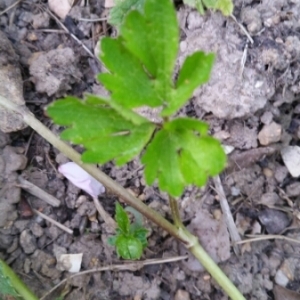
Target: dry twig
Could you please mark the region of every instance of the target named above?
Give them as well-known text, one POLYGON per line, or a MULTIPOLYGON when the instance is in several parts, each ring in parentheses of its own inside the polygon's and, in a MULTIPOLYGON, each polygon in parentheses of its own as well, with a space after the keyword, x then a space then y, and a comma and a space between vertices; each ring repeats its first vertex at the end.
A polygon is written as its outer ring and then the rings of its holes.
POLYGON ((9 11, 9 10, 13 8, 21 2, 23 0, 19 0, 17 1, 11 5, 1 12, 0 11, 0 16, 4 14, 9 11))
POLYGON ((113 218, 105 211, 102 205, 98 199, 99 198, 93 197, 93 200, 96 208, 99 214, 107 225, 111 228, 115 230, 117 227, 117 225, 113 218))
POLYGON ((229 232, 235 253, 237 254, 240 252, 237 243, 242 240, 241 239, 237 229, 232 215, 230 209, 228 202, 226 198, 224 190, 219 176, 217 176, 213 178, 215 189, 219 197, 220 204, 224 215, 226 224, 229 232))
POLYGON ((143 261, 140 261, 132 263, 114 265, 102 267, 94 269, 88 270, 78 273, 75 274, 69 277, 64 279, 56 285, 53 288, 40 298, 40 300, 43 300, 48 296, 55 290, 63 284, 67 282, 69 280, 75 277, 98 272, 109 271, 107 270, 114 271, 120 271, 125 270, 136 271, 142 268, 147 265, 151 265, 163 263, 174 262, 186 259, 189 256, 180 256, 171 258, 155 259, 151 259, 143 261))
POLYGON ((298 240, 288 237, 281 235, 246 235, 246 237, 251 237, 248 239, 242 240, 238 242, 235 243, 238 244, 242 244, 250 242, 254 242, 259 241, 273 239, 280 239, 300 244, 300 240, 298 240))
POLYGON ((69 234, 73 235, 73 230, 70 229, 63 225, 46 215, 42 213, 35 209, 32 209, 34 213, 35 213, 46 220, 55 225, 61 229, 69 234))
POLYGON ((18 178, 20 185, 17 185, 20 187, 25 190, 29 193, 35 196, 44 201, 50 205, 55 207, 59 207, 61 203, 60 200, 49 194, 40 188, 36 186, 30 182, 26 180, 21 176, 18 177, 18 178))
POLYGON ((254 42, 252 38, 246 29, 242 24, 237 21, 236 17, 232 14, 230 16, 236 23, 244 33, 247 37, 251 44, 255 43, 254 42))

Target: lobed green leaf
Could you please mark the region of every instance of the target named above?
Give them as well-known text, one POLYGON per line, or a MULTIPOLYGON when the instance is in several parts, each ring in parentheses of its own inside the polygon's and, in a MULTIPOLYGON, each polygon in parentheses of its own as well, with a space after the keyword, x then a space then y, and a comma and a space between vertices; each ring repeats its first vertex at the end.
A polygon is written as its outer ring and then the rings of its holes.
POLYGON ((105 163, 114 159, 117 165, 121 165, 131 160, 140 153, 151 137, 155 127, 152 123, 147 122, 137 125, 121 116, 119 113, 105 104, 105 100, 99 98, 99 102, 97 106, 95 100, 88 97, 88 101, 84 102, 74 97, 68 97, 62 100, 57 101, 48 107, 47 112, 57 124, 69 127, 61 133, 61 137, 74 143, 83 145, 86 149, 82 156, 82 161, 90 163, 105 163))
POLYGON ((101 43, 101 47, 102 51, 101 60, 110 71, 112 73, 102 73, 98 75, 99 81, 111 92, 111 96, 114 101, 120 104, 124 107, 129 108, 139 107, 143 105, 147 105, 151 107, 154 107, 162 105, 162 101, 159 97, 154 87, 154 81, 150 79, 139 60, 125 47, 122 38, 114 39, 108 38, 104 38, 101 43))
POLYGON ((118 256, 123 258, 124 259, 133 260, 138 259, 142 256, 143 250, 143 246, 140 240, 132 236, 127 236, 121 235, 117 237, 116 242, 116 248, 118 256))
POLYGON ((127 108, 133 108, 145 105, 152 107, 164 105, 171 101, 174 85, 172 79, 174 68, 178 50, 179 33, 176 14, 173 4, 171 0, 146 0, 143 15, 137 11, 133 11, 129 13, 121 28, 121 35, 118 39, 104 38, 101 43, 101 59, 110 73, 100 74, 98 78, 110 92, 113 100, 127 108))
POLYGON ((167 107, 163 110, 162 115, 168 116, 174 114, 181 106, 185 104, 186 100, 192 96, 194 90, 199 86, 207 82, 209 79, 211 71, 214 61, 214 54, 210 53, 206 54, 203 52, 196 52, 190 56, 188 56, 184 62, 179 74, 176 84, 176 88, 173 92, 172 97, 170 102, 167 107))
POLYGON ((147 148, 141 160, 145 166, 145 177, 147 184, 152 184, 157 177, 160 189, 167 192, 172 196, 176 197, 181 195, 185 186, 190 184, 194 184, 198 186, 203 186, 206 182, 209 176, 217 175, 224 167, 226 163, 226 156, 223 149, 218 141, 206 135, 207 127, 205 123, 195 120, 187 118, 179 118, 165 124, 162 130, 157 133, 152 141, 147 148))

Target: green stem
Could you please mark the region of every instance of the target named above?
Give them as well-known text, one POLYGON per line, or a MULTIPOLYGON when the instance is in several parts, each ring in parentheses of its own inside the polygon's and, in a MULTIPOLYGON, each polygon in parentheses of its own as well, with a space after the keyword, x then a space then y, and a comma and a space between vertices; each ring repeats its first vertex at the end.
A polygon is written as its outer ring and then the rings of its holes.
POLYGON ((178 201, 176 199, 169 195, 169 202, 172 216, 174 223, 177 228, 184 228, 184 226, 181 219, 180 214, 180 213, 178 205, 178 201))
POLYGON ((17 293, 25 300, 38 300, 38 299, 31 291, 22 281, 15 273, 4 261, 0 259, 0 280, 7 280, 11 281, 9 282, 17 293))
POLYGON ((214 279, 224 290, 231 299, 233 299, 246 300, 246 299, 230 280, 226 275, 212 259, 199 243, 197 239, 197 244, 188 249, 201 263, 205 269, 209 272, 214 279))
MULTIPOLYGON (((177 227, 169 222, 157 212, 150 208, 141 201, 133 196, 125 189, 120 185, 109 177, 104 173, 93 165, 82 163, 80 154, 61 140, 39 121, 37 120, 27 108, 18 106, 5 98, 0 96, 0 104, 9 110, 14 111, 22 117, 25 122, 50 143, 70 159, 79 165, 108 189, 124 200, 128 204, 166 231, 179 240, 192 252, 211 275, 215 279, 228 295, 228 296, 234 300, 246 300, 234 285, 200 245, 197 238, 190 233, 182 226, 177 227)), ((173 207, 175 213, 179 215, 178 207, 173 207)), ((175 217, 176 222, 181 222, 179 218, 175 217)), ((175 198, 169 203, 174 205, 175 198)))

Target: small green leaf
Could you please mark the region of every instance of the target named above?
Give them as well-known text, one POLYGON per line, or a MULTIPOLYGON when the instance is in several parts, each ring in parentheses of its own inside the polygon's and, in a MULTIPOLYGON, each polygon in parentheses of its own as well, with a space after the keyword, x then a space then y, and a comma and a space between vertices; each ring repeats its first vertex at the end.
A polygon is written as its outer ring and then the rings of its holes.
POLYGON ((99 105, 96 105, 95 99, 91 99, 87 103, 73 97, 68 97, 64 99, 57 101, 48 107, 47 111, 56 123, 69 128, 62 132, 61 137, 76 144, 82 144, 86 149, 82 156, 83 162, 96 163, 104 163, 109 161, 115 159, 117 165, 121 165, 131 160, 140 153, 145 145, 149 140, 155 128, 150 122, 141 123, 139 126, 124 118, 117 112, 105 104, 100 105, 104 100, 99 99, 99 105))
POLYGON ((145 0, 115 0, 115 6, 111 9, 108 22, 112 25, 114 25, 118 27, 122 24, 125 18, 130 11, 135 10, 142 11, 143 9, 144 4, 145 0))
POLYGON ((117 235, 113 236, 108 237, 107 241, 108 245, 113 246, 117 245, 116 244, 117 235))
POLYGON ((151 142, 148 146, 145 153, 142 157, 141 161, 145 166, 144 172, 146 181, 148 185, 152 185, 157 177, 158 180, 160 190, 167 191, 171 195, 179 196, 182 192, 184 187, 184 179, 180 171, 180 165, 177 151, 181 150, 180 149, 177 136, 168 130, 162 129, 155 136, 151 142))
POLYGON ((172 100, 167 107, 163 110, 162 115, 167 116, 174 114, 192 95, 194 90, 199 86, 207 82, 209 79, 211 71, 214 61, 214 53, 206 54, 203 52, 195 52, 195 53, 187 57, 179 73, 176 85, 176 90, 174 90, 172 100))
POLYGON ((100 57, 103 62, 110 73, 100 74, 98 78, 111 93, 112 100, 122 105, 127 108, 134 108, 146 105, 152 107, 164 105, 172 99, 172 90, 174 86, 172 79, 174 68, 178 50, 179 32, 176 14, 172 0, 146 0, 144 7, 144 11, 142 14, 136 11, 129 13, 121 28, 121 32, 122 36, 116 39, 104 38, 101 43, 101 47, 102 53, 100 57))
MULTIPOLYGON (((130 224, 129 218, 124 208, 118 203, 116 203, 116 210, 115 219, 117 223, 118 227, 116 230, 116 235, 108 238, 108 244, 116 247, 117 255, 125 259, 138 259, 141 257, 143 249, 148 245, 147 240, 147 236, 148 230, 143 227, 141 223, 140 217, 141 216, 137 215, 137 222, 130 224)), ((130 211, 136 215, 137 211, 130 207, 129 206, 130 211)))
POLYGON ((130 222, 128 216, 126 212, 121 205, 117 202, 116 205, 116 214, 115 219, 122 234, 126 234, 125 235, 130 233, 130 222))
POLYGON ((146 21, 144 17, 140 12, 136 11, 132 11, 125 20, 125 22, 121 28, 121 34, 124 39, 124 43, 127 49, 131 51, 140 61, 146 68, 153 79, 157 72, 157 67, 154 62, 154 58, 151 50, 151 42, 147 33, 147 26, 146 21), (136 28, 139 28, 139 31, 143 32, 143 34, 136 34, 136 28))
POLYGON ((125 236, 121 235, 117 237, 116 244, 116 248, 118 256, 122 257, 124 259, 129 259, 133 260, 138 259, 142 256, 143 248, 143 246, 140 240, 132 236, 125 236))
POLYGON ((136 228, 135 224, 131 224, 133 227, 131 229, 133 233, 133 236, 139 240, 142 243, 143 249, 147 247, 148 243, 147 238, 148 230, 142 227, 136 228))
POLYGON ((172 85, 172 76, 178 51, 179 39, 179 32, 176 13, 172 1, 168 0, 147 0, 145 4, 145 19, 147 26, 147 30, 148 42, 151 46, 148 51, 150 51, 153 58, 153 62, 156 67, 156 73, 154 75, 157 80, 156 83, 156 89, 164 101, 170 101, 170 96, 172 85))
POLYGON ((125 107, 130 108, 138 107, 146 104, 151 107, 159 106, 163 103, 158 97, 156 90, 154 88, 154 82, 150 80, 142 65, 139 61, 128 49, 124 47, 124 43, 122 38, 115 39, 107 38, 103 38, 101 44, 102 51, 101 60, 110 71, 112 73, 103 73, 99 74, 98 79, 108 90, 112 92, 111 96, 113 100, 125 107))
POLYGON ((216 9, 220 10, 225 16, 230 16, 233 12, 234 7, 233 2, 232 0, 218 0, 216 5, 215 8, 216 9))
POLYGON ((204 8, 202 2, 202 0, 183 0, 183 4, 184 2, 185 4, 190 6, 196 8, 201 15, 205 14, 204 13, 204 8))
POLYGON ((232 14, 233 10, 233 1, 231 0, 184 0, 183 2, 189 6, 197 8, 200 14, 204 14, 204 7, 208 8, 209 9, 219 10, 224 14, 222 15, 228 16, 232 14))
POLYGON ((159 188, 173 196, 176 197, 181 195, 185 186, 190 184, 194 184, 198 186, 203 186, 206 182, 208 177, 216 175, 223 169, 226 163, 226 156, 223 149, 218 141, 206 135, 207 127, 205 123, 189 118, 179 118, 164 124, 163 129, 158 132, 147 148, 142 158, 142 163, 145 164, 145 176, 147 184, 152 184, 157 177, 158 179, 159 188))

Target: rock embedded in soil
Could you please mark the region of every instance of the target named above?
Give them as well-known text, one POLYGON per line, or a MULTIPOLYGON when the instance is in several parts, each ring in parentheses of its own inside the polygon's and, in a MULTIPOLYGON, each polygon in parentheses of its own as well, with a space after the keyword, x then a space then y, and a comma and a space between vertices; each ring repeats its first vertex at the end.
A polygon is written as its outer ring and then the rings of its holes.
MULTIPOLYGON (((9 40, 4 33, 0 29, 0 95, 18 105, 25 105, 25 102, 23 98, 23 83, 19 66, 18 59, 19 59, 14 50, 9 40)), ((4 132, 10 132, 20 130, 27 126, 19 115, 11 112, 7 110, 3 107, 0 107, 0 129, 4 132)))
POLYGON ((14 147, 8 146, 6 146, 3 150, 2 156, 5 161, 6 167, 5 171, 8 175, 9 174, 14 171, 22 170, 26 167, 27 163, 27 159, 26 156, 21 154, 17 153, 18 149, 14 147))
POLYGON ((36 90, 41 93, 47 93, 48 96, 56 95, 57 96, 61 95, 65 93, 71 89, 71 84, 74 84, 78 82, 82 76, 79 70, 76 66, 76 61, 74 51, 70 48, 63 48, 61 49, 50 50, 48 53, 41 52, 33 54, 29 61, 30 67, 29 69, 32 76, 32 79, 35 84, 36 90))
POLYGON ((236 148, 241 149, 246 149, 257 148, 257 135, 256 128, 251 128, 251 129, 246 126, 241 122, 235 122, 230 128, 230 136, 227 140, 228 143, 236 148))
POLYGON ((260 120, 263 124, 268 125, 272 122, 273 118, 273 114, 269 111, 265 111, 267 112, 264 112, 262 116, 261 115, 260 120))
POLYGON ((3 227, 5 227, 9 221, 12 221, 16 219, 17 218, 17 214, 15 210, 15 206, 6 202, 1 203, 0 201, 0 228, 3 227))
POLYGON ((295 197, 300 195, 300 182, 297 181, 297 182, 292 183, 286 186, 286 194, 290 197, 295 197))
POLYGON ((267 146, 273 143, 280 141, 282 132, 282 126, 274 122, 269 123, 271 124, 264 125, 264 126, 260 132, 259 131, 258 137, 260 144, 264 146, 267 146))
POLYGON ((177 291, 175 295, 174 300, 190 300, 190 296, 188 292, 184 290, 181 289, 177 290, 177 291))
POLYGON ((10 248, 13 242, 13 237, 12 235, 3 233, 0 230, 0 250, 6 250, 10 248))
POLYGON ((297 177, 300 176, 300 147, 298 146, 287 146, 281 150, 281 155, 285 165, 287 168, 289 172, 293 177, 297 177))
POLYGON ((23 250, 26 254, 32 254, 36 249, 37 248, 36 241, 35 237, 32 235, 29 229, 27 229, 23 231, 20 236, 20 244, 23 250))
POLYGON ((259 212, 259 217, 258 217, 261 224, 265 226, 267 232, 271 234, 278 234, 283 231, 286 227, 288 227, 291 222, 291 221, 287 214, 281 211, 276 210, 267 208, 259 212))
POLYGON ((226 18, 219 14, 213 14, 204 16, 200 16, 197 12, 191 12, 187 18, 187 25, 188 29, 182 28, 187 36, 185 40, 186 46, 184 50, 179 56, 179 64, 182 65, 185 57, 196 51, 215 52, 216 56, 210 79, 204 86, 197 89, 194 93, 194 104, 202 108, 207 112, 211 112, 219 118, 232 119, 247 116, 264 107, 267 101, 275 93, 274 84, 271 79, 272 75, 265 73, 260 73, 253 68, 247 65, 243 69, 241 66, 241 60, 243 56, 243 42, 237 33, 237 29, 233 21, 227 21, 227 26, 223 27, 226 18), (189 30, 191 27, 196 29, 189 30))
POLYGON ((285 287, 290 281, 294 281, 296 278, 294 277, 297 277, 296 268, 297 270, 297 265, 299 265, 299 259, 291 257, 290 258, 284 259, 284 260, 280 267, 277 271, 275 277, 275 282, 279 285, 285 287))
POLYGON ((259 203, 268 207, 273 206, 274 206, 280 202, 280 198, 277 193, 273 192, 268 192, 270 193, 266 193, 261 196, 259 203))
POLYGON ((282 183, 287 176, 289 172, 288 173, 288 169, 284 166, 277 166, 275 170, 274 176, 276 180, 278 183, 282 183))

